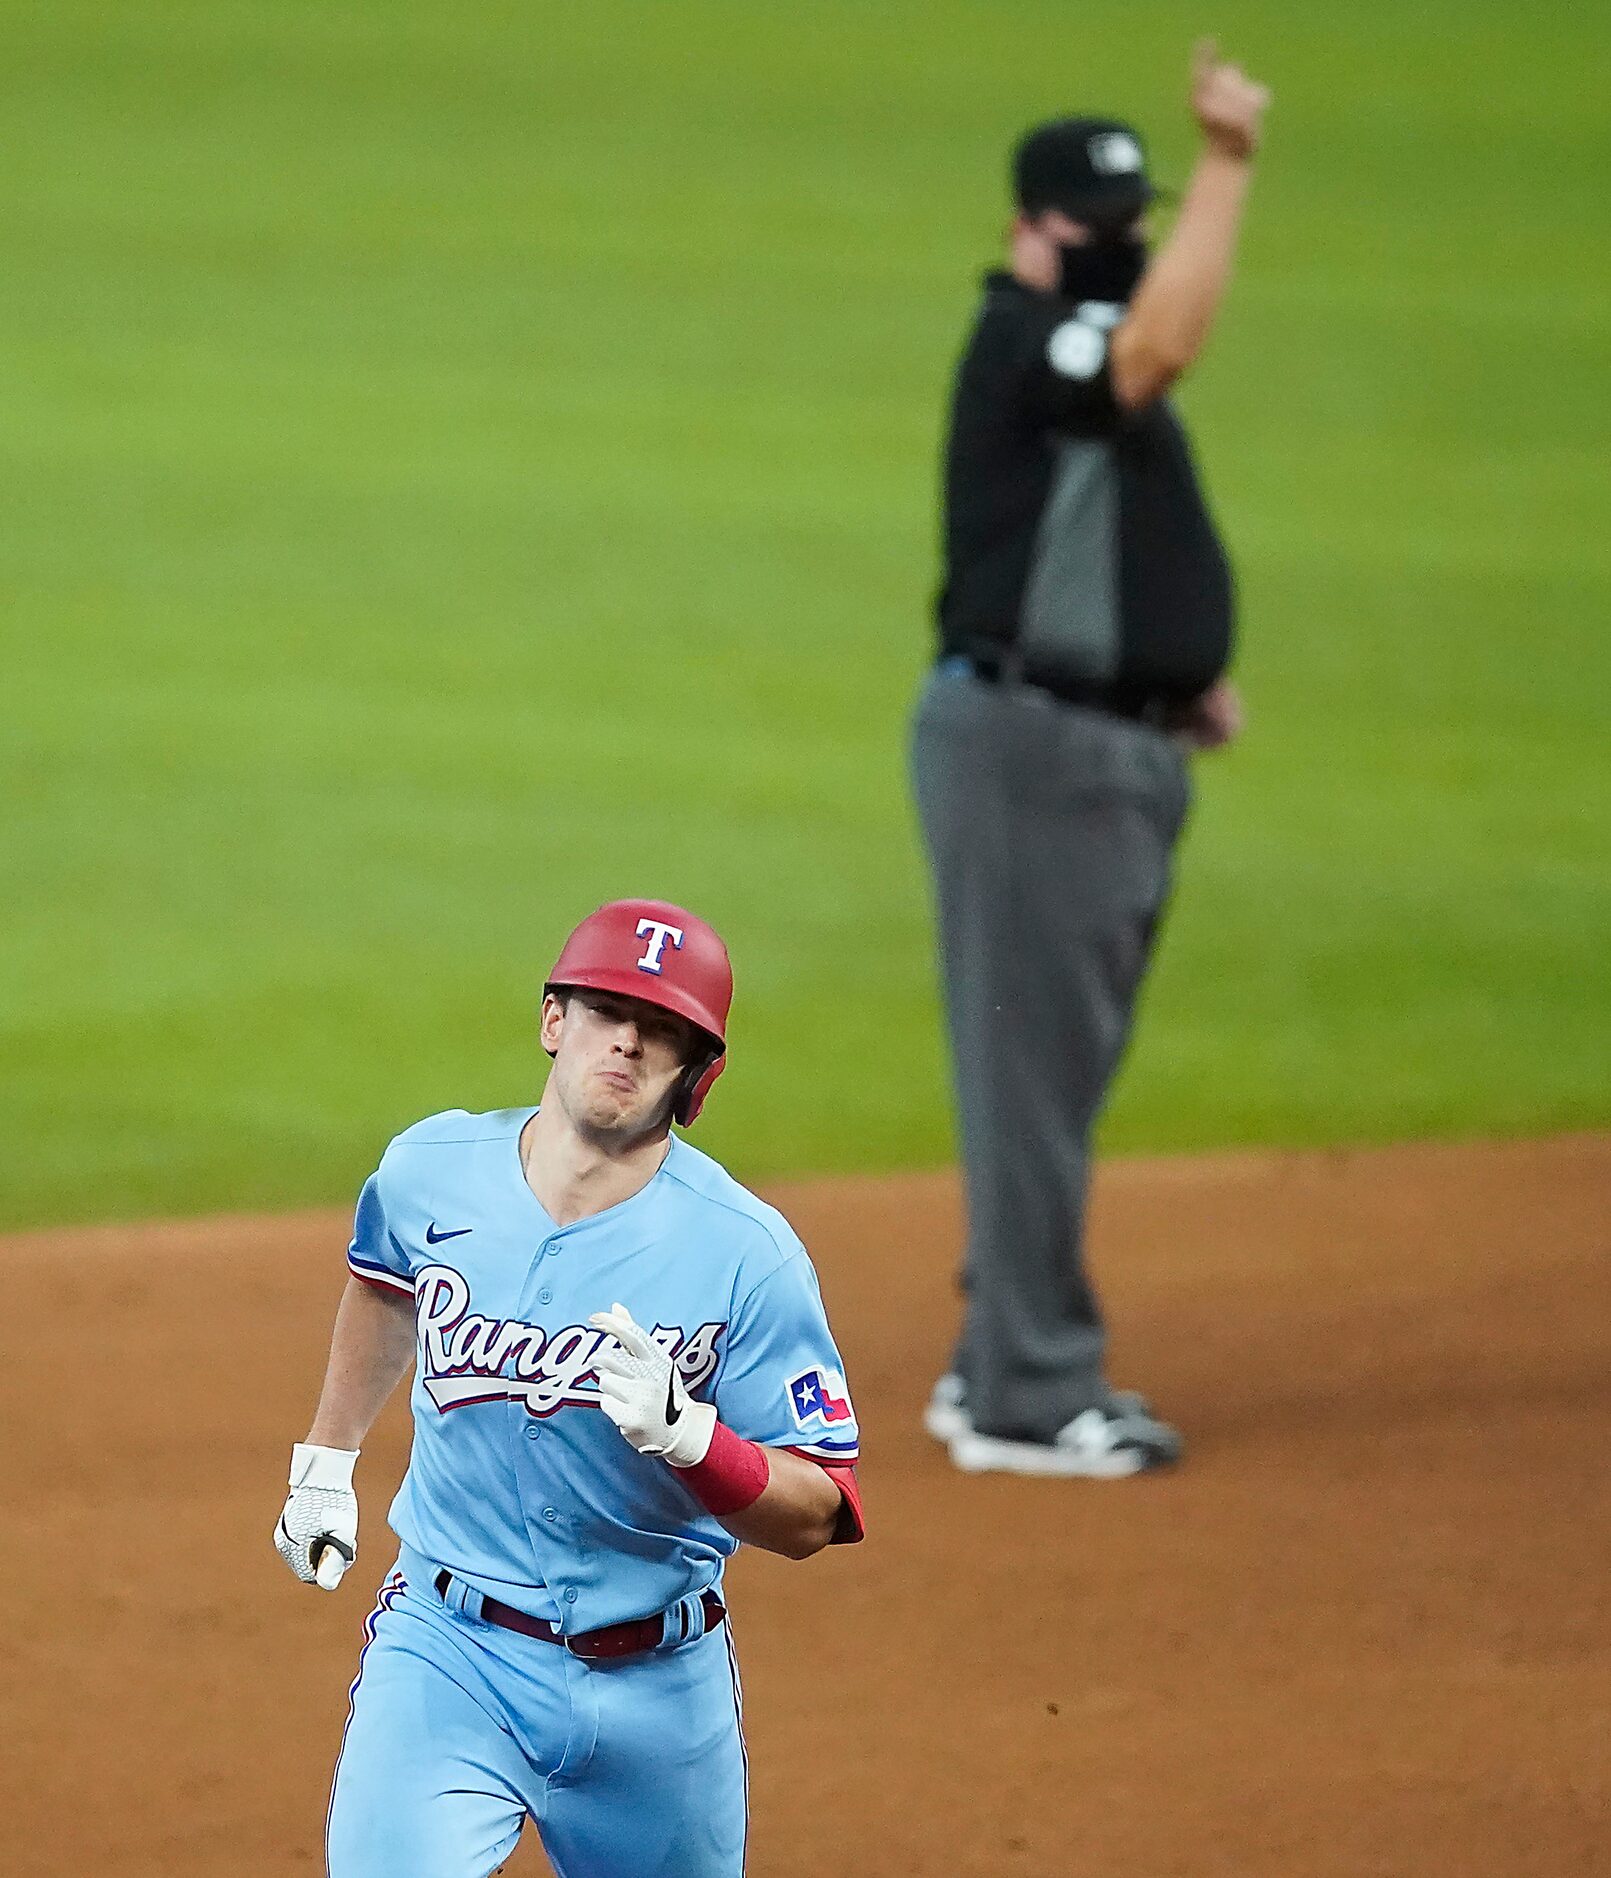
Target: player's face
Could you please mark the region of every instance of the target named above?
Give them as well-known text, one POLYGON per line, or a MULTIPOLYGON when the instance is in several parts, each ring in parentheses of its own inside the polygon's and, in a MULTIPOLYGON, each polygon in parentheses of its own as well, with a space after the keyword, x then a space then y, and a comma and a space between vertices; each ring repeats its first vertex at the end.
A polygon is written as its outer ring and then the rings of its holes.
POLYGON ((553 996, 544 1000, 542 1028, 543 1042, 555 1054, 550 1086, 573 1124, 585 1131, 626 1138, 653 1131, 666 1123, 674 1085, 699 1044, 695 1029, 679 1017, 640 1000, 605 992, 573 991, 563 1005, 553 996))

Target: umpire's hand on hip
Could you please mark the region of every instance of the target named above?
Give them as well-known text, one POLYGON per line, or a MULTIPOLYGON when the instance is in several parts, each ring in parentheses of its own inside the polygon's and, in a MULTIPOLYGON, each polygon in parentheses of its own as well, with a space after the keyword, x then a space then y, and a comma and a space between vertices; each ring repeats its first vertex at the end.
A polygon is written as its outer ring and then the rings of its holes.
POLYGON ((289 1480, 291 1490, 274 1532, 274 1547, 300 1582, 333 1592, 356 1556, 359 1505, 351 1482, 358 1452, 299 1443, 293 1447, 289 1480))
POLYGON ((1245 720, 1245 712, 1237 689, 1230 681, 1222 679, 1174 715, 1167 727, 1186 750, 1197 753, 1220 749, 1241 735, 1245 720))

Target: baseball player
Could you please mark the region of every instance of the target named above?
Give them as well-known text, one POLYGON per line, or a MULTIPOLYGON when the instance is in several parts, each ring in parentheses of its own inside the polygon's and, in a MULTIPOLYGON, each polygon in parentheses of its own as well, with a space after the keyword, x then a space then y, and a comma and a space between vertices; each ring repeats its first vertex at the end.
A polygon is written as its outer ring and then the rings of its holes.
POLYGON ((368 1621, 330 1805, 326 1844, 331 1878, 483 1878, 509 1855, 530 1815, 558 1878, 728 1878, 743 1871, 747 1800, 739 1689, 722 1592, 723 1566, 742 1540, 797 1559, 861 1536, 856 1421, 809 1257, 786 1221, 670 1130, 692 1122, 723 1066, 732 981, 726 946, 705 922, 667 902, 621 900, 598 909, 570 935, 543 991, 540 1042, 553 1061, 540 1106, 476 1115, 450 1110, 399 1134, 362 1190, 321 1400, 306 1440, 296 1445, 275 1545, 300 1581, 332 1590, 355 1556, 358 1516, 352 1473, 364 1434, 413 1359, 411 1462, 389 1517, 402 1546, 368 1621))

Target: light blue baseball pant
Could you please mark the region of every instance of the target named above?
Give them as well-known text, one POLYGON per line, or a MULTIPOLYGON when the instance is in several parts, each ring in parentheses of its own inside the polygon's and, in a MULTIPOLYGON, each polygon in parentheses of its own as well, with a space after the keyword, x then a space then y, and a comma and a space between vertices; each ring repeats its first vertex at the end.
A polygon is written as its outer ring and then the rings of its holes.
POLYGON ((331 1797, 326 1843, 330 1878, 488 1878, 513 1851, 527 1816, 533 1818, 557 1878, 742 1878, 747 1817, 747 1780, 738 1678, 726 1625, 688 1642, 616 1661, 589 1662, 556 1645, 484 1623, 476 1616, 477 1594, 455 1583, 446 1604, 433 1588, 437 1567, 405 1548, 370 1617, 331 1797))

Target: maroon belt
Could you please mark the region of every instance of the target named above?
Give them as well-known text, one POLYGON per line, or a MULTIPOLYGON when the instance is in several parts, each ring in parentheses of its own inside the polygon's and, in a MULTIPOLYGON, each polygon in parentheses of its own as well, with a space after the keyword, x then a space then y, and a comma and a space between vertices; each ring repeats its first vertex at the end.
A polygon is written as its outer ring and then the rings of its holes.
MULTIPOLYGON (((660 1613, 566 1637, 559 1625, 538 1619, 483 1594, 479 1614, 485 1622, 563 1647, 580 1658, 592 1660, 621 1658, 657 1649, 664 1639, 664 1613, 660 1613)), ((707 1633, 716 1628, 725 1617, 725 1607, 715 1592, 707 1589, 700 1595, 707 1633)), ((438 1595, 444 1598, 453 1576, 444 1568, 433 1581, 438 1595)))

